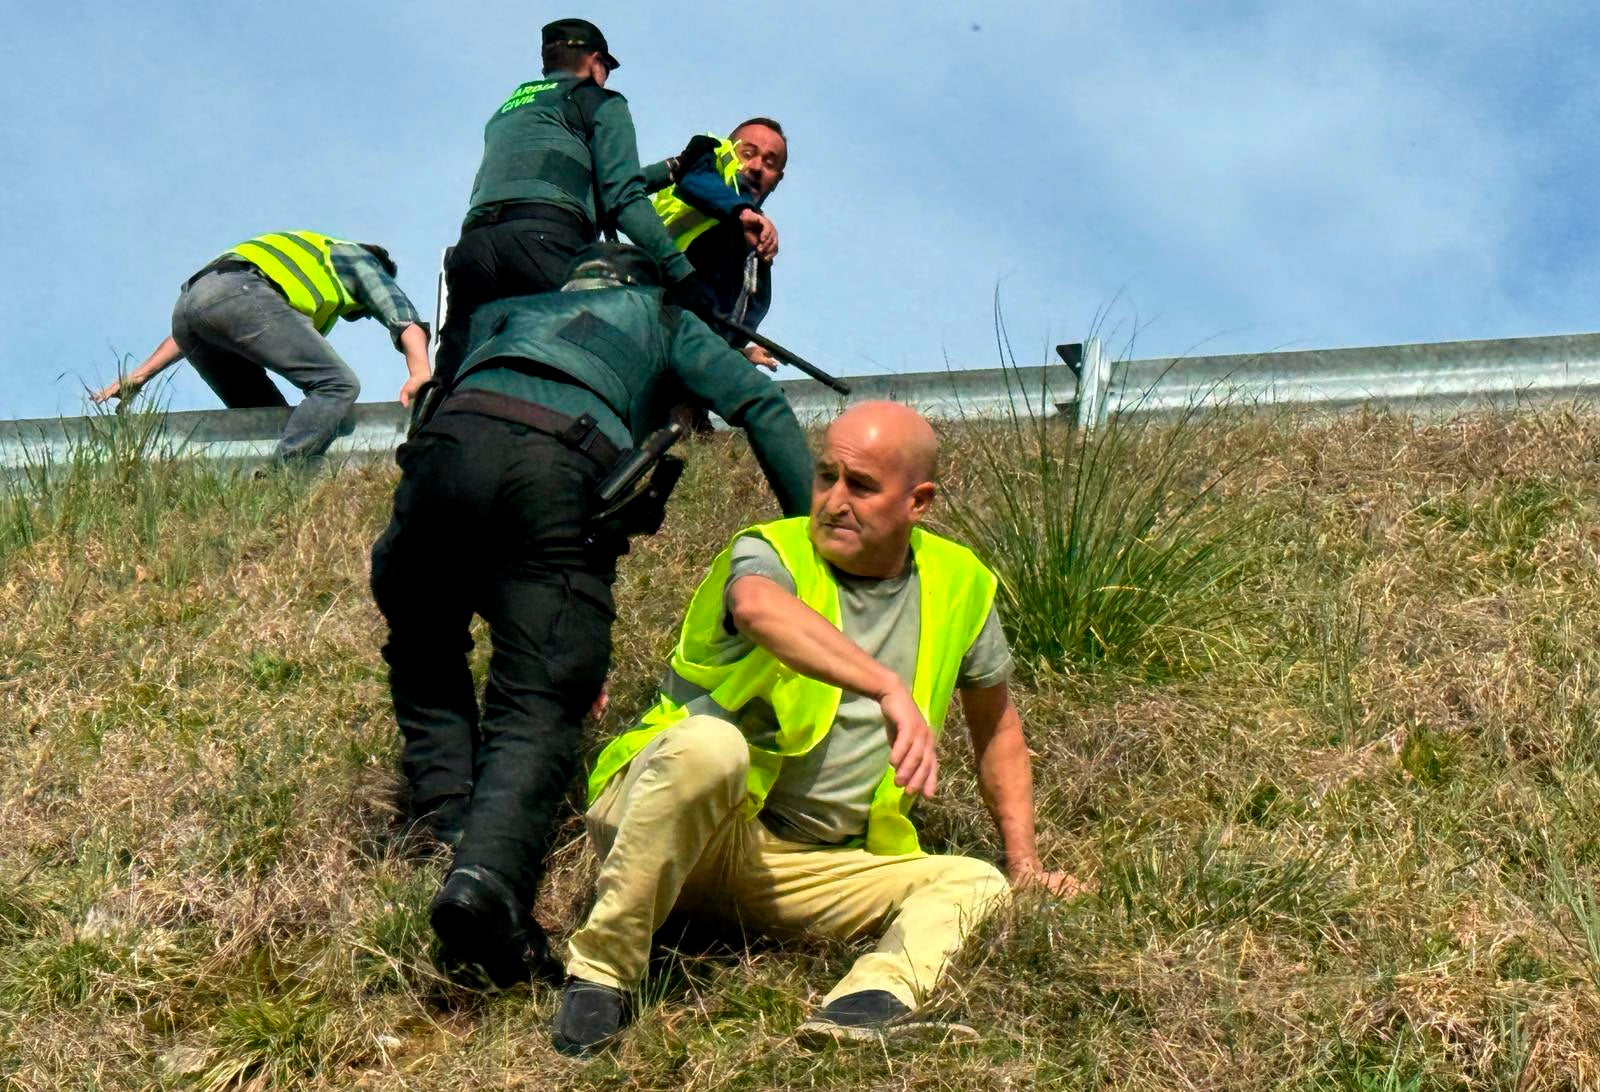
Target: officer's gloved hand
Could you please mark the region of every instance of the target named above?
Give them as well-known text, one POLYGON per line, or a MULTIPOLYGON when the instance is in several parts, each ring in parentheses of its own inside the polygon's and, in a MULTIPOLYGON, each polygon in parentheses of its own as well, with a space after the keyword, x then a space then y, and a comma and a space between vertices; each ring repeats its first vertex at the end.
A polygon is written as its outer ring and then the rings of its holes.
POLYGON ((719 146, 719 141, 705 134, 697 134, 690 139, 681 153, 676 157, 677 161, 676 180, 680 180, 702 157, 714 154, 719 146))
POLYGON ((693 271, 686 276, 673 283, 669 289, 673 302, 709 322, 719 311, 717 300, 709 285, 699 273, 693 271))

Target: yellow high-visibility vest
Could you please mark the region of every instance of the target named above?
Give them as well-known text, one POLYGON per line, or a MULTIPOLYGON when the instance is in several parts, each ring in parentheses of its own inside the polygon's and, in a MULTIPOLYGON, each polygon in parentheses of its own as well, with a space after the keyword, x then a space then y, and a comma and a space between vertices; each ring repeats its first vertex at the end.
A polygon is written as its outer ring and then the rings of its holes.
POLYGON ((361 309, 361 304, 354 299, 335 271, 332 262, 330 245, 341 240, 309 231, 288 231, 261 235, 230 248, 224 255, 243 259, 254 265, 280 289, 295 310, 307 316, 319 333, 326 335, 341 316, 361 309))
MULTIPOLYGON (((707 692, 717 705, 736 714, 754 699, 769 703, 779 726, 773 751, 751 746, 744 815, 753 818, 761 809, 786 757, 806 754, 830 732, 841 700, 841 689, 793 672, 760 645, 732 664, 716 664, 710 653, 723 636, 724 590, 730 567, 732 543, 717 556, 689 605, 671 661, 673 672, 707 692)), ((978 636, 990 613, 997 583, 996 576, 965 547, 918 528, 912 531, 911 546, 920 581, 920 622, 912 698, 936 735, 942 730, 964 655, 978 636)), ((809 517, 796 517, 754 526, 741 533, 758 535, 772 545, 796 583, 796 596, 838 628, 841 624, 837 582, 809 539, 809 517)), ((915 829, 908 817, 910 806, 889 767, 878 782, 870 804, 864 847, 874 854, 897 855, 921 852, 915 829)), ((688 709, 663 695, 637 728, 614 739, 602 750, 587 784, 590 804, 658 733, 690 715, 688 709)))
MULTIPOLYGON (((651 199, 656 212, 661 219, 674 243, 680 251, 686 251, 692 242, 718 221, 679 198, 675 184, 656 193, 651 199)), ((717 169, 725 184, 733 188, 741 163, 735 152, 735 144, 729 139, 719 138, 719 144, 714 154, 717 169)))

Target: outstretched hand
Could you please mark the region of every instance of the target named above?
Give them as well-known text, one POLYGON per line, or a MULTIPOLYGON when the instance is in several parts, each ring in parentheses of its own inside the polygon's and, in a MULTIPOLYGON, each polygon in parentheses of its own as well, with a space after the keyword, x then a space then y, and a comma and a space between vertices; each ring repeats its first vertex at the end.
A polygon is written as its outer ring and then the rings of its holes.
POLYGON ((891 746, 890 763, 895 772, 895 784, 909 794, 932 798, 937 788, 937 767, 936 738, 905 686, 898 686, 878 701, 884 716, 891 746))
POLYGON ((99 405, 104 403, 114 397, 124 401, 131 399, 143 385, 129 378, 125 377, 114 381, 98 391, 91 393, 90 398, 93 403, 99 405))
POLYGON ((1008 869, 1008 879, 1014 889, 1023 890, 1034 887, 1042 887, 1054 895, 1064 898, 1070 898, 1095 891, 1099 885, 1091 879, 1082 879, 1064 871, 1047 871, 1036 859, 1017 864, 1008 869))

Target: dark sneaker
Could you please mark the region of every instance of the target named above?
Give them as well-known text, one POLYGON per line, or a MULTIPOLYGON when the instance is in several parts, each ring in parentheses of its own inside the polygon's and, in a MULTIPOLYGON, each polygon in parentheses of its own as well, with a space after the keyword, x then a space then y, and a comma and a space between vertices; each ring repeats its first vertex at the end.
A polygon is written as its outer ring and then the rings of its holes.
POLYGON ((601 984, 573 978, 568 983, 563 993, 560 1006, 551 1024, 551 1041, 555 1050, 567 1056, 588 1056, 605 1049, 615 1041, 625 1023, 625 998, 621 991, 601 984))
POLYGON ((496 986, 504 988, 538 977, 559 981, 560 968, 549 952, 548 941, 542 929, 526 912, 506 882, 490 869, 470 865, 453 870, 430 907, 430 921, 443 947, 441 963, 459 965, 477 965, 496 986))
POLYGON ((838 998, 813 1015, 796 1030, 796 1038, 803 1046, 816 1047, 848 1041, 923 1040, 934 1042, 977 1039, 978 1031, 971 1026, 951 1018, 915 1012, 886 991, 868 989, 838 998))

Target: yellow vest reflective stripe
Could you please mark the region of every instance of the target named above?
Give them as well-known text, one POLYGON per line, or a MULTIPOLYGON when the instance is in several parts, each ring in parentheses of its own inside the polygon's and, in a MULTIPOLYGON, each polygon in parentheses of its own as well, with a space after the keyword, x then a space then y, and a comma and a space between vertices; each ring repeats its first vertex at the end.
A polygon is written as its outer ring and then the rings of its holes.
MULTIPOLYGON (((760 646, 733 664, 715 664, 710 654, 723 630, 724 595, 732 543, 717 556, 689 605, 670 666, 679 676, 705 690, 717 705, 735 713, 757 697, 771 704, 779 726, 773 751, 751 746, 744 813, 747 818, 759 813, 786 757, 804 754, 823 740, 831 729, 841 697, 841 690, 791 671, 760 646)), ((912 697, 935 733, 942 731, 963 657, 982 629, 993 603, 997 578, 966 548, 918 528, 912 531, 911 545, 918 571, 920 622, 912 697)), ((841 619, 836 580, 810 542, 807 516, 749 527, 743 534, 757 534, 772 545, 794 580, 797 597, 838 627, 841 619)), ((921 852, 914 827, 907 816, 910 806, 889 768, 877 784, 870 805, 865 844, 870 852, 889 855, 921 852)), ((590 804, 659 732, 690 715, 687 708, 664 696, 644 717, 641 726, 616 738, 602 750, 587 786, 590 804)))
MULTIPOLYGON (((680 251, 685 251, 696 238, 715 224, 717 220, 679 198, 675 184, 661 190, 652 197, 652 203, 674 243, 680 251)), ((724 182, 733 188, 741 164, 735 152, 735 146, 730 139, 721 139, 715 154, 716 167, 724 182)))
POLYGON ((321 334, 327 335, 340 316, 360 308, 334 270, 331 257, 331 244, 342 240, 308 231, 291 231, 265 234, 239 244, 224 253, 252 263, 281 290, 293 308, 308 317, 321 334))

